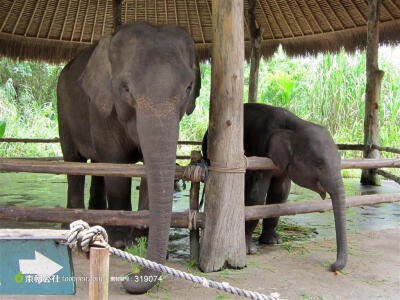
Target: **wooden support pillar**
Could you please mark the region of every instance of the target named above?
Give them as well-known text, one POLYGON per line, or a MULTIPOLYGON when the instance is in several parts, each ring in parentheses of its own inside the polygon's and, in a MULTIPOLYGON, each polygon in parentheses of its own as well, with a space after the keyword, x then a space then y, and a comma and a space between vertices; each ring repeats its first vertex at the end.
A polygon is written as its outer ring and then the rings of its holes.
POLYGON ((255 0, 249 0, 248 5, 248 24, 251 43, 250 77, 249 81, 249 85, 248 102, 251 103, 257 103, 258 82, 259 70, 259 66, 261 54, 261 39, 262 33, 261 28, 257 27, 255 16, 255 9, 257 1, 255 0))
MULTIPOLYGON (((190 233, 190 259, 192 262, 195 261, 197 265, 199 261, 199 251, 200 246, 199 242, 200 236, 199 228, 197 228, 196 224, 191 219, 189 226, 190 227, 194 225, 196 228, 191 228, 190 233)), ((200 186, 200 182, 191 182, 190 195, 190 206, 189 210, 198 212, 199 208, 199 200, 200 186)), ((199 163, 202 158, 200 151, 191 151, 191 163, 199 163)))
POLYGON ((246 249, 244 234, 244 170, 245 166, 243 144, 243 69, 244 55, 243 0, 213 0, 212 5, 213 37, 210 118, 208 137, 208 155, 211 166, 215 168, 210 171, 205 189, 205 206, 206 222, 201 241, 200 256, 200 268, 205 272, 217 271, 225 267, 241 268, 245 266, 246 249), (220 172, 214 169, 220 167, 236 168, 238 172, 220 172))
POLYGON ((114 32, 117 32, 120 28, 122 25, 121 12, 121 8, 122 0, 113 0, 112 5, 113 3, 113 18, 114 32))
MULTIPOLYGON (((364 132, 364 145, 379 145, 379 103, 381 84, 384 73, 383 71, 379 70, 378 63, 379 33, 379 21, 381 0, 369 0, 369 15, 367 29, 366 71, 367 76, 366 78, 365 109, 364 132)), ((375 169, 363 170, 361 178, 361 183, 364 185, 380 185, 380 181, 375 169)), ((364 152, 364 158, 379 158, 379 151, 368 146, 364 152)))

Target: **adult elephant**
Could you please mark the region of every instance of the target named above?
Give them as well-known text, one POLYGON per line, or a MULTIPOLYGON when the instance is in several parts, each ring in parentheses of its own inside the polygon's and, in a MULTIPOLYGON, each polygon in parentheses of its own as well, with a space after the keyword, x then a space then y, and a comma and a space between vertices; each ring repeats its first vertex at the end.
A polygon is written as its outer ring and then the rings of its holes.
MULTIPOLYGON (((290 190, 291 181, 301 186, 319 193, 322 199, 325 199, 327 193, 331 196, 334 212, 337 246, 337 261, 330 266, 333 271, 340 270, 346 265, 347 255, 345 195, 340 169, 340 157, 336 146, 328 131, 323 127, 301 119, 285 109, 262 104, 244 104, 244 148, 246 156, 269 157, 279 167, 280 171, 247 171, 245 177, 245 205, 258 205, 278 203, 282 203, 287 200, 290 190)), ((276 230, 276 228, 280 217, 264 219, 262 233, 259 239, 259 243, 273 244, 280 243, 281 239, 276 230)), ((246 238, 247 252, 251 254, 257 252, 252 240, 252 234, 258 221, 246 221, 246 238)), ((203 155, 207 158, 207 132, 203 140, 203 155)))
MULTIPOLYGON (((184 114, 192 113, 200 87, 200 73, 192 37, 183 29, 174 25, 154 26, 144 23, 122 25, 120 30, 112 36, 103 37, 95 46, 87 48, 68 64, 61 73, 58 85, 58 107, 60 138, 65 161, 86 162, 88 158, 93 162, 122 163, 134 163, 144 158, 148 186, 150 217, 147 258, 163 264, 166 258, 172 207, 177 142, 179 131, 179 123, 184 114)), ((89 207, 93 209, 131 210, 131 178, 99 177, 92 176, 89 207)), ((68 208, 84 208, 84 176, 68 176, 68 208)), ((143 280, 128 280, 123 284, 131 293, 143 293, 155 284, 143 280)), ((135 276, 157 274, 145 268, 142 273, 135 276)))

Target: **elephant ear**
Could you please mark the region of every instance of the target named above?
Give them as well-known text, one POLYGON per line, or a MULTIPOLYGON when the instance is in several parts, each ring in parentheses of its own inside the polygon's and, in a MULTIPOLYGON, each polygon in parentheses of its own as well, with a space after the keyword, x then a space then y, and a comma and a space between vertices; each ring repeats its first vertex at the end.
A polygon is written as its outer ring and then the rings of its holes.
POLYGON ((95 105, 102 115, 106 117, 106 116, 110 115, 114 104, 113 101, 113 97, 111 81, 111 66, 109 58, 109 49, 111 38, 111 36, 107 36, 102 38, 97 45, 94 50, 84 70, 79 79, 81 86, 90 99, 95 105))
POLYGON ((276 165, 282 170, 286 170, 291 160, 292 160, 293 152, 292 146, 293 132, 287 130, 283 130, 279 129, 274 131, 273 132, 269 139, 267 149, 267 155, 274 163, 276 165))
POLYGON ((189 115, 194 111, 195 107, 195 101, 197 97, 198 97, 200 93, 201 83, 201 75, 200 70, 199 63, 196 57, 194 59, 193 67, 192 67, 195 77, 193 89, 192 93, 191 91, 189 102, 186 110, 186 114, 189 115))

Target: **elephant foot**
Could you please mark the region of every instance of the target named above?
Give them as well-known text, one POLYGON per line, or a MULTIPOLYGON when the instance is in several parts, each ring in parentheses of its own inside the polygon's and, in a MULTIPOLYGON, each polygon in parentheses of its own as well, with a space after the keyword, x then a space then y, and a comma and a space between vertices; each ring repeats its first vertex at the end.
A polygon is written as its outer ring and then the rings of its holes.
POLYGON ((105 228, 108 234, 108 236, 109 244, 114 247, 120 249, 124 250, 126 247, 132 244, 132 231, 131 227, 121 226, 108 226, 105 228))
POLYGON ((145 293, 156 285, 161 279, 161 274, 162 273, 145 268, 138 273, 131 273, 127 274, 126 280, 123 282, 123 286, 129 293, 134 294, 141 294, 145 293))
POLYGON ((246 244, 247 254, 252 255, 252 254, 256 254, 257 250, 257 248, 254 242, 252 241, 250 242, 246 242, 246 244))
POLYGON ((282 243, 282 239, 278 233, 274 230, 266 232, 263 231, 259 239, 259 243, 262 244, 267 244, 271 245, 274 244, 278 244, 282 243))

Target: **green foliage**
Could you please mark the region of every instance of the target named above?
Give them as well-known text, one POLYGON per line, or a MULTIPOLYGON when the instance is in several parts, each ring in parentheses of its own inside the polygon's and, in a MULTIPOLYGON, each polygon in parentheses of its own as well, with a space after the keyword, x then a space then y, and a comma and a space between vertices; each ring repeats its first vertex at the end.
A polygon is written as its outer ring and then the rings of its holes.
MULTIPOLYGON (((320 124, 328 128, 337 143, 363 143, 363 129, 365 94, 365 52, 329 54, 321 54, 314 57, 288 58, 281 48, 269 61, 261 60, 260 65, 258 102, 285 107, 303 119, 320 124)), ((58 136, 58 130, 56 106, 56 85, 62 66, 43 64, 32 62, 15 62, 3 58, 0 62, 0 119, 7 124, 4 136, 11 137, 52 138, 58 136)), ((385 71, 382 86, 380 104, 380 137, 382 145, 400 148, 400 48, 380 47, 379 68, 385 71)), ((208 126, 210 102, 211 63, 201 63, 202 88, 193 113, 183 118, 180 124, 180 140, 201 141, 208 126)), ((62 155, 58 144, 11 144, 1 143, 0 148, 0 156, 53 156, 62 155)), ((250 65, 246 63, 244 67, 244 101, 247 101, 250 65)), ((347 151, 342 153, 342 158, 361 157, 361 151, 347 151)), ((382 157, 393 157, 393 155, 382 152, 382 157)))
MULTIPOLYGON (((126 249, 127 252, 133 255, 141 257, 145 257, 147 250, 147 237, 138 237, 132 245, 126 249)), ((130 263, 132 268, 132 272, 134 273, 138 273, 141 271, 142 267, 139 265, 134 263, 130 263)))
MULTIPOLYGON (((17 62, 7 59, 2 59, 0 62, 0 120, 3 120, 7 125, 3 136, 17 138, 53 138, 58 136, 58 130, 56 106, 56 87, 59 74, 62 68, 62 65, 52 65, 33 62, 17 62)), ((0 146, 0 155, 4 157, 28 156, 56 156, 61 155, 59 144, 42 144, 2 143, 0 146)))
POLYGON ((6 127, 6 122, 4 121, 0 121, 0 137, 1 139, 4 135, 4 134, 6 127))

